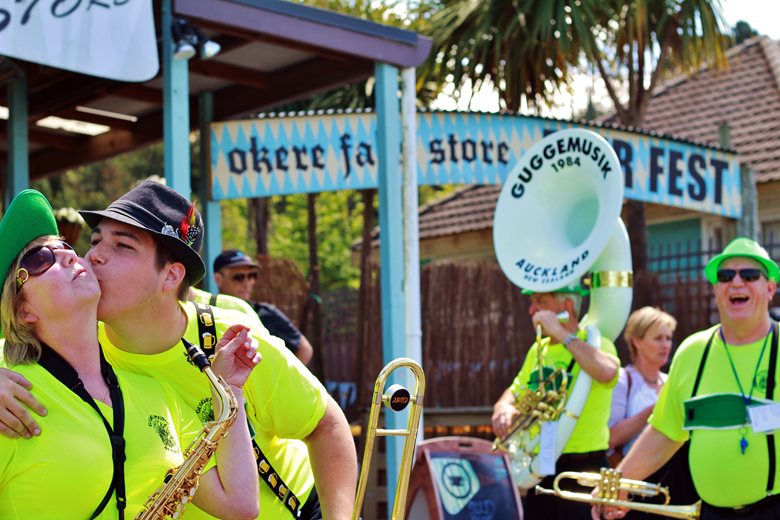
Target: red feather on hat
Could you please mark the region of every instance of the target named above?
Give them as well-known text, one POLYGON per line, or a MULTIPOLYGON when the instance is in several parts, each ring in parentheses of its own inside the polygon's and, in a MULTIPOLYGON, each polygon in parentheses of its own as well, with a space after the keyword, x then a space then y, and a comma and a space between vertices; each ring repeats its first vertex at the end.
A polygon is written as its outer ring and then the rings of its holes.
POLYGON ((187 213, 185 217, 182 221, 180 225, 179 232, 179 236, 183 241, 187 242, 188 233, 191 226, 196 226, 195 205, 194 201, 190 206, 187 213))

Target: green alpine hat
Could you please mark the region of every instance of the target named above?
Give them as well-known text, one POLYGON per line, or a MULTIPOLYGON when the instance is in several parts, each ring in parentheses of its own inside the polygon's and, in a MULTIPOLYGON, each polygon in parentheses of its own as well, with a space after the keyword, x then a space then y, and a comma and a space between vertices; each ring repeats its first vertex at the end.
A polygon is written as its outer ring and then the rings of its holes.
POLYGON ((535 291, 528 289, 522 289, 521 294, 526 295, 530 295, 538 293, 571 293, 578 294, 584 296, 589 294, 589 290, 585 287, 579 283, 577 284, 569 285, 553 290, 539 291, 535 291))
POLYGON ((33 189, 26 189, 15 196, 0 222, 0 296, 2 292, 4 283, 12 264, 20 252, 33 240, 40 237, 49 235, 60 236, 51 204, 41 193, 33 189))
POLYGON ((731 241, 724 249, 722 253, 710 259, 705 268, 705 273, 707 278, 713 285, 717 283, 717 271, 722 262, 730 258, 737 257, 743 257, 752 259, 760 263, 766 270, 769 279, 776 281, 780 280, 780 269, 777 264, 763 247, 753 240, 745 237, 738 237, 731 241))

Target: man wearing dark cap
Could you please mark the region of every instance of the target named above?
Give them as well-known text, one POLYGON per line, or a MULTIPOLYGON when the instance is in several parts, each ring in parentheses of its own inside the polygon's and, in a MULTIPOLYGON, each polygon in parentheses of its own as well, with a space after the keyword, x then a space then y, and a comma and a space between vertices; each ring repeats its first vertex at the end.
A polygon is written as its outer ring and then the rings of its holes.
MULTIPOLYGON (((307 339, 284 313, 272 304, 261 302, 255 302, 251 300, 252 291, 259 273, 259 265, 241 251, 232 249, 223 251, 215 260, 213 266, 215 280, 221 295, 227 295, 242 299, 249 303, 271 335, 281 338, 289 350, 306 365, 313 355, 313 348, 307 339)), ((219 297, 212 297, 213 305, 219 306, 219 297)))
MULTIPOLYGON (((519 412, 514 403, 527 392, 536 390, 539 373, 551 368, 565 370, 568 374, 569 399, 573 398, 571 391, 583 371, 593 379, 583 407, 560 456, 555 463, 555 474, 565 471, 596 471, 607 464, 606 452, 609 442, 608 422, 611 406, 611 392, 617 381, 619 362, 614 344, 607 338, 601 337, 600 348, 595 348, 586 342, 586 331, 580 329, 578 318, 582 297, 588 291, 579 285, 565 287, 554 292, 538 293, 523 289, 523 294, 530 296, 531 304, 529 310, 534 326, 541 326, 542 340, 531 347, 517 376, 495 404, 492 419, 494 433, 500 438, 506 438, 519 412), (543 366, 540 372, 538 365, 538 349, 543 349, 543 366)), ((590 517, 590 507, 585 504, 565 501, 556 497, 535 494, 531 488, 523 499, 524 517, 530 519, 564 520, 590 517)), ((540 485, 551 488, 554 475, 543 478, 540 485)))
MULTIPOLYGON (((643 480, 662 466, 685 442, 689 440, 689 464, 694 485, 702 500, 700 519, 780 519, 780 477, 778 470, 780 442, 774 436, 780 426, 780 393, 777 389, 778 326, 770 317, 768 309, 775 292, 780 270, 766 250, 753 240, 745 237, 735 239, 706 264, 705 273, 713 288, 720 323, 709 329, 695 333, 684 340, 674 355, 667 381, 661 390, 659 398, 642 434, 618 467, 626 478, 643 480)), ((607 518, 621 518, 628 511, 609 509, 603 515, 607 518)), ((594 517, 598 517, 599 509, 594 507, 594 517)))
MULTIPOLYGON (((181 337, 208 347, 211 341, 199 328, 199 323, 213 325, 218 338, 230 324, 246 322, 246 314, 213 306, 211 315, 203 314, 203 306, 184 301, 191 285, 200 281, 205 273, 205 266, 198 252, 203 238, 203 224, 195 207, 173 190, 156 182, 145 181, 102 211, 83 211, 82 215, 92 228, 91 247, 86 256, 93 266, 102 290, 98 311, 100 341, 107 359, 114 366, 149 375, 171 384, 205 422, 213 418, 209 382, 187 361, 181 337)), ((357 463, 353 438, 344 415, 325 389, 281 343, 264 330, 249 325, 263 359, 244 387, 249 421, 255 433, 254 439, 260 483, 260 515, 266 519, 310 518, 346 519, 350 517, 354 501, 357 473, 357 463)))

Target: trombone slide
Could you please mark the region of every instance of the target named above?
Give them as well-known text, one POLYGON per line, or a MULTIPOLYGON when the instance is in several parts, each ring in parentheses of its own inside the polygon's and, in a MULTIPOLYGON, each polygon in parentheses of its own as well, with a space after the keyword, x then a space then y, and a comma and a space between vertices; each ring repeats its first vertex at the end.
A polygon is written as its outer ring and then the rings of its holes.
POLYGON ((375 384, 366 433, 365 445, 352 520, 359 520, 365 496, 374 443, 376 436, 399 436, 406 437, 399 472, 391 520, 404 520, 406 497, 414 454, 425 389, 425 376, 421 366, 415 361, 409 358, 398 358, 387 364, 380 373, 375 384), (378 428, 379 412, 382 404, 395 411, 400 411, 412 404, 406 429, 390 429, 378 428), (415 389, 413 395, 401 385, 391 385, 385 393, 384 386, 392 371, 404 366, 410 369, 415 377, 415 389))

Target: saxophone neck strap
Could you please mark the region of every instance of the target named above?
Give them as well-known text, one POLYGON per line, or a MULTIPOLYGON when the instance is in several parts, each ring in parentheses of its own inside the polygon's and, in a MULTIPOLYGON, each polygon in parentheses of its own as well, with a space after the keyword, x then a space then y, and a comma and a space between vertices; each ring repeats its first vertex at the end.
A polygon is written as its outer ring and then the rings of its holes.
MULTIPOLYGON (((259 477, 270 489, 295 519, 301 518, 302 504, 298 498, 273 467, 255 440, 253 434, 252 439, 253 449, 256 459, 259 477)), ((213 312, 210 305, 195 303, 198 321, 199 340, 201 348, 210 359, 214 355, 217 335, 213 312)), ((250 432, 254 431, 252 424, 248 423, 250 432)))
POLYGON ((92 520, 98 517, 106 507, 113 493, 115 492, 119 520, 123 520, 126 506, 126 497, 124 467, 126 457, 125 450, 125 441, 123 436, 124 424, 124 406, 122 392, 112 367, 106 360, 101 349, 99 349, 101 374, 108 387, 112 403, 113 421, 113 428, 102 413, 98 405, 87 391, 74 368, 52 348, 44 344, 39 364, 95 410, 101 418, 112 446, 113 477, 108 489, 100 504, 90 518, 92 520))
POLYGON ((215 353, 215 348, 217 340, 217 335, 212 308, 210 305, 193 302, 196 308, 199 336, 200 347, 209 359, 212 359, 215 353))

